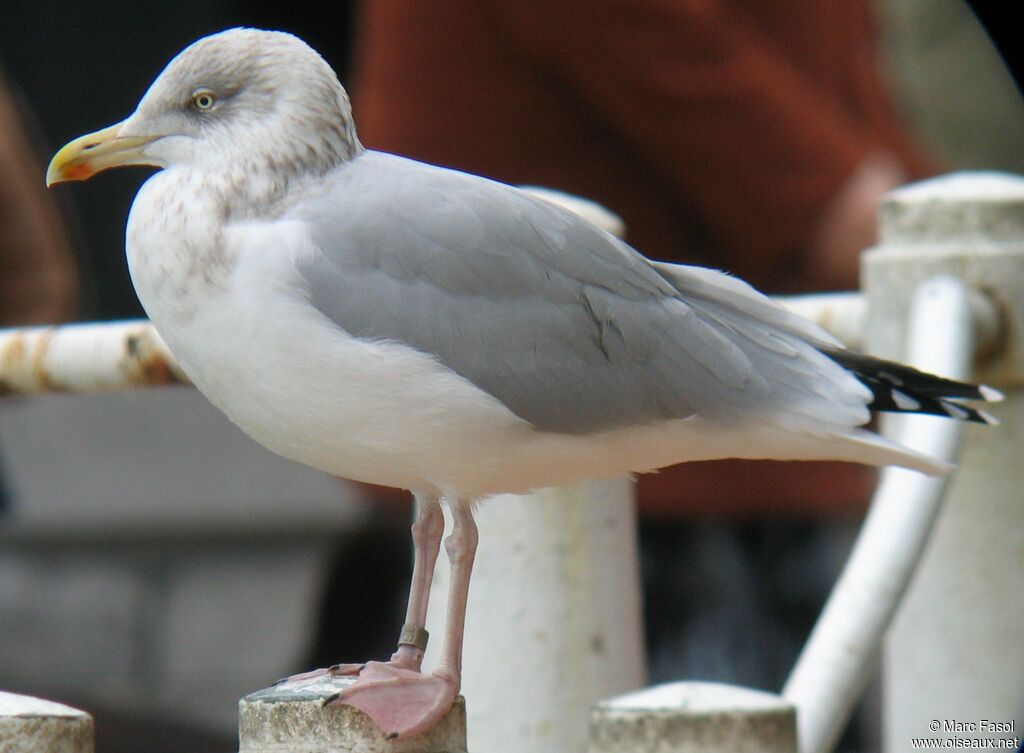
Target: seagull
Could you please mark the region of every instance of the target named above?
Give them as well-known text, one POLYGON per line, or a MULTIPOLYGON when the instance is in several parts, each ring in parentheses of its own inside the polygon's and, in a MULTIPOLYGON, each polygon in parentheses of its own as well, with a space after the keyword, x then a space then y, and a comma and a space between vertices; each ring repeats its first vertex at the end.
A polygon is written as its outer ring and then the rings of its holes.
POLYGON ((405 738, 424 732, 445 715, 459 691, 466 602, 477 540, 473 506, 484 497, 656 469, 683 461, 725 458, 843 460, 876 465, 896 464, 934 475, 949 471, 945 465, 861 428, 875 410, 928 413, 988 424, 992 419, 961 401, 999 399, 995 389, 956 382, 848 351, 828 334, 727 274, 703 268, 650 261, 622 241, 567 210, 506 184, 364 148, 358 139, 348 96, 330 66, 300 39, 283 32, 236 28, 200 39, 179 53, 156 79, 128 119, 74 140, 58 151, 48 168, 47 183, 86 179, 107 168, 134 165, 158 166, 133 200, 125 244, 133 283, 146 312, 194 384, 242 430, 276 453, 337 476, 411 490, 415 498, 414 563, 405 625, 391 660, 314 671, 359 676, 335 701, 364 710, 389 736, 405 738), (429 588, 443 533, 442 498, 454 522, 445 546, 452 568, 442 658, 433 673, 421 672, 429 588))

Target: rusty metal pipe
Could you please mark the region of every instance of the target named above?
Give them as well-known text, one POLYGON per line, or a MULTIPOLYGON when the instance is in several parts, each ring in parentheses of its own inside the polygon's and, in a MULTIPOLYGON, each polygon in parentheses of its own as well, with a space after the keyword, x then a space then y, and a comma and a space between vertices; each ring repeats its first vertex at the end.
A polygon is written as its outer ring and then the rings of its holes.
POLYGON ((99 393, 148 386, 187 384, 188 380, 165 344, 148 321, 128 321, 17 328, 0 330, 0 395, 16 394, 29 395, 52 393, 99 393))
MULTIPOLYGON (((5 329, 0 329, 0 395, 35 395, 51 393, 91 394, 143 387, 189 384, 189 380, 150 322, 143 320, 131 320, 5 329)), ((862 321, 863 299, 858 293, 836 293, 776 299, 781 303, 822 326, 849 346, 856 347, 862 341, 862 321)))

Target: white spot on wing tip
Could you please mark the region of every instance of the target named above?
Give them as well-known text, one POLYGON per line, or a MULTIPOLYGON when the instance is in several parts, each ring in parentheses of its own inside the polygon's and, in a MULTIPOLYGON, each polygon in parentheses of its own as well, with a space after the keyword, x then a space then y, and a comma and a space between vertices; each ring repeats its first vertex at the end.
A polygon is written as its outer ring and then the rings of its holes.
POLYGON ((947 414, 953 418, 960 420, 966 420, 969 416, 968 412, 956 405, 940 399, 940 404, 947 414))
POLYGON ((978 414, 987 425, 992 426, 996 426, 1000 425, 1000 421, 997 418, 983 410, 977 410, 978 414))
POLYGON ((898 390, 892 389, 891 394, 897 408, 903 411, 915 411, 921 409, 921 403, 908 395, 898 390))
POLYGON ((1000 391, 987 385, 981 384, 978 389, 981 395, 986 402, 1001 402, 1004 398, 1004 394, 1000 391))
POLYGON ((895 375, 888 372, 882 371, 878 371, 878 377, 888 382, 893 385, 899 386, 903 386, 903 380, 895 375))

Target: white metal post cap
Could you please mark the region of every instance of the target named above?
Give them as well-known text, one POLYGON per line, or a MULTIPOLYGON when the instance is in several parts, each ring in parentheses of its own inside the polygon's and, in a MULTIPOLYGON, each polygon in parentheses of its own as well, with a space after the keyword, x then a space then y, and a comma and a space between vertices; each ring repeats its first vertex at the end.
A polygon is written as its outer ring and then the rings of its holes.
POLYGON ((780 696, 761 691, 715 683, 697 682, 678 682, 648 688, 598 704, 592 714, 589 753, 762 753, 797 753, 796 708, 780 696))

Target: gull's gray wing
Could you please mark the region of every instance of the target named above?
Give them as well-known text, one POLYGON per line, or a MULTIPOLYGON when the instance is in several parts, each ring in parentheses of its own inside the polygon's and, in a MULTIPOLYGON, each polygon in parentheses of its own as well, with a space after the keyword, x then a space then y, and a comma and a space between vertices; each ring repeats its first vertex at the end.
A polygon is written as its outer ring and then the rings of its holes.
POLYGON ((353 337, 397 341, 432 355, 539 429, 577 434, 697 415, 722 421, 743 421, 756 418, 823 429, 827 424, 844 428, 867 421, 867 391, 812 345, 830 342, 821 330, 783 310, 739 281, 709 270, 651 263, 617 239, 567 211, 502 184, 384 154, 368 152, 330 174, 328 190, 305 196, 286 216, 306 223, 318 252, 297 262, 313 305, 353 337))

